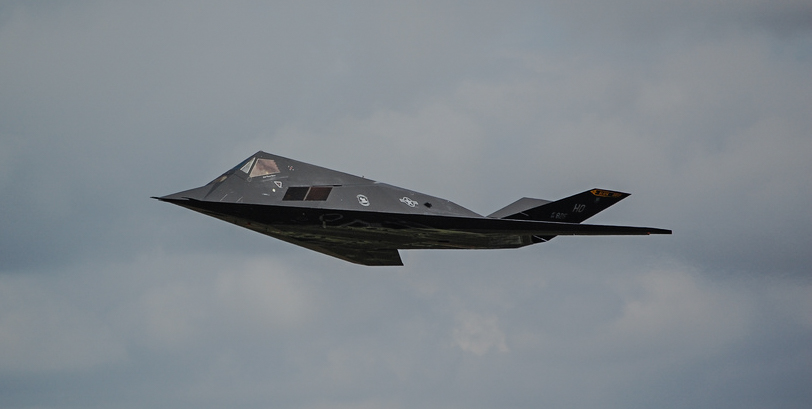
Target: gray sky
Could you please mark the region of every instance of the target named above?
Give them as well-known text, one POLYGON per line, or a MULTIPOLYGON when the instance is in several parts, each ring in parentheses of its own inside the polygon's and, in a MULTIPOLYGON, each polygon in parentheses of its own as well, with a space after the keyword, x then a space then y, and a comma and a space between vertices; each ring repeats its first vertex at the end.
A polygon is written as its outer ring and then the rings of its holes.
POLYGON ((413 2, 391 6, 372 2, 34 2, 9 1, 0 5, 0 341, 0 407, 211 408, 571 408, 809 408, 812 401, 812 103, 812 6, 801 0, 708 1, 572 0, 545 2, 413 2), (403 252, 404 268, 370 268, 352 265, 148 198, 203 185, 259 149, 447 198, 485 215, 523 196, 556 199, 594 187, 631 191, 632 197, 594 218, 594 222, 671 228, 674 236, 630 237, 565 237, 519 250, 403 252))

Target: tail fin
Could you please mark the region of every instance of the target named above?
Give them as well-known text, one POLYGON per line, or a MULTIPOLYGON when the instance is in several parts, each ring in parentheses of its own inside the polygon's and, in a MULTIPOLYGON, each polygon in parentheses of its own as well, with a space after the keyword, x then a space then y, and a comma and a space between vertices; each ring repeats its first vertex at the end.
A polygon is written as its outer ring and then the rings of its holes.
POLYGON ((542 221, 576 223, 580 223, 611 206, 631 194, 600 189, 593 189, 557 201, 551 202, 500 218, 509 219, 542 221))

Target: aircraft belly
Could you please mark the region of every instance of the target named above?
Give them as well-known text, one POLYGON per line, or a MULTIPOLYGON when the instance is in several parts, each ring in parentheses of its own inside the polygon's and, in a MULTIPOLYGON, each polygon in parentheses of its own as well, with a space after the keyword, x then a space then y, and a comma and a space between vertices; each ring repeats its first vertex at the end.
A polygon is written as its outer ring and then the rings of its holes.
POLYGON ((290 238, 297 241, 372 248, 405 249, 481 249, 516 248, 533 244, 530 235, 508 234, 492 231, 486 232, 440 229, 399 221, 383 222, 357 219, 345 220, 343 224, 337 225, 324 222, 308 223, 303 216, 299 223, 270 223, 251 217, 242 217, 229 214, 201 211, 206 214, 278 239, 290 238))
POLYGON ((454 232, 418 228, 396 229, 380 227, 286 226, 274 226, 258 224, 254 224, 245 227, 276 238, 286 237, 302 241, 371 248, 408 249, 474 249, 515 248, 533 244, 529 236, 510 235, 506 236, 458 231, 454 232))

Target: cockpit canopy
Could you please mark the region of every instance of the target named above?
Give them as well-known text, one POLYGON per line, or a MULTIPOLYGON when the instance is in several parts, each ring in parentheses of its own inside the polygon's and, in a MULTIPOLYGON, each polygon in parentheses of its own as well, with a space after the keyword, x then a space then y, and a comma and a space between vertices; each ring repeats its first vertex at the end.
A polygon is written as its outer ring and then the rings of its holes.
POLYGON ((267 176, 281 173, 275 160, 262 158, 252 157, 242 164, 242 166, 239 165, 230 171, 209 183, 212 184, 223 182, 232 172, 240 171, 247 175, 249 178, 267 176))
POLYGON ((280 171, 275 160, 271 159, 256 158, 252 158, 239 169, 250 177, 257 177, 280 173, 280 171))

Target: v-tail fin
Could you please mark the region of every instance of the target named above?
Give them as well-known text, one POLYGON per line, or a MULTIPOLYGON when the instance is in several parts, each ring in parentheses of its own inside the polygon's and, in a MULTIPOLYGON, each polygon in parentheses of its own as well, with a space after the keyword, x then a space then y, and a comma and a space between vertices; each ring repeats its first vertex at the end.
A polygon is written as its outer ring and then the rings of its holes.
POLYGON ((611 206, 630 195, 631 194, 601 189, 592 189, 560 200, 547 203, 505 216, 500 217, 506 219, 543 221, 574 223, 580 223, 611 206))

